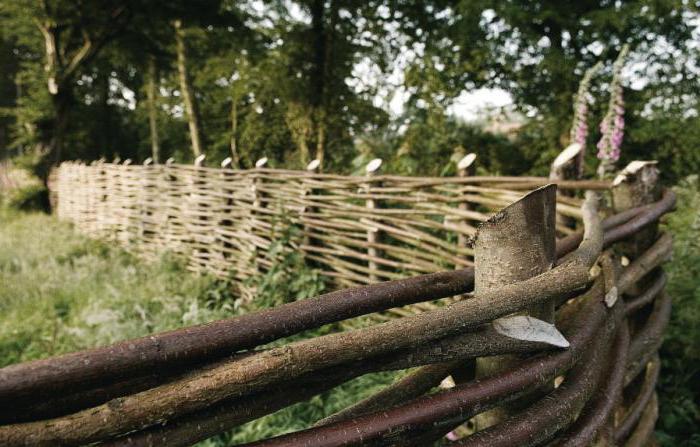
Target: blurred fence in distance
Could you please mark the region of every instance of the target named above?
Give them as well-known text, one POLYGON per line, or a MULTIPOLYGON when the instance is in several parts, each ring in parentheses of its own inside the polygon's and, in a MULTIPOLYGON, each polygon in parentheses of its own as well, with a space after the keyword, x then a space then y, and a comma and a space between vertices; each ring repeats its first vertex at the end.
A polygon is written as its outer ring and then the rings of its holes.
MULTIPOLYGON (((471 266, 473 252, 466 242, 476 233, 476 225, 486 220, 496 211, 518 199, 528 189, 546 184, 546 178, 466 177, 427 178, 382 175, 346 176, 260 168, 248 170, 217 169, 182 165, 139 165, 63 163, 50 179, 57 217, 74 222, 79 230, 93 236, 113 239, 149 258, 168 250, 187 256, 190 270, 243 280, 267 269, 273 260, 264 256, 271 244, 291 224, 298 229, 296 238, 290 241, 290 248, 299 251, 339 288, 471 266)), ((580 218, 580 199, 560 196, 557 211, 565 215, 580 218)), ((559 231, 567 235, 572 229, 560 225, 559 231)))

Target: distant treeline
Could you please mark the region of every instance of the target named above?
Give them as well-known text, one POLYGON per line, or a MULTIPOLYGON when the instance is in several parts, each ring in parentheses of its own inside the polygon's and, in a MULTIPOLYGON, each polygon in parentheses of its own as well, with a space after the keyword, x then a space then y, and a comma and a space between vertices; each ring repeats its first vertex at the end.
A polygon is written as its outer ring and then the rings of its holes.
MULTIPOLYGON (((568 143, 574 93, 585 70, 602 60, 606 67, 592 87, 595 98, 591 122, 598 123, 603 112, 610 65, 626 42, 632 50, 625 79, 626 131, 621 165, 631 158, 659 159, 668 181, 700 170, 700 119, 698 113, 697 49, 688 43, 697 38, 697 2, 660 1, 590 2, 505 1, 211 0, 81 0, 13 0, 0 3, 0 158, 22 156, 43 175, 60 160, 75 159, 121 158, 190 161, 202 152, 210 165, 230 156, 239 167, 249 167, 258 157, 269 156, 271 166, 301 167, 314 158, 321 159, 324 171, 351 172, 373 157, 382 157, 392 173, 441 175, 453 170, 454 153, 477 152, 480 170, 502 174, 544 173, 555 154, 568 143), (511 93, 515 106, 504 118, 514 130, 508 135, 486 132, 488 119, 467 126, 448 111, 460 93, 482 87, 499 87, 511 93), (400 116, 390 113, 387 105, 397 91, 407 99, 400 116)), ((594 173, 595 144, 599 136, 596 129, 589 136, 587 173, 594 173)))

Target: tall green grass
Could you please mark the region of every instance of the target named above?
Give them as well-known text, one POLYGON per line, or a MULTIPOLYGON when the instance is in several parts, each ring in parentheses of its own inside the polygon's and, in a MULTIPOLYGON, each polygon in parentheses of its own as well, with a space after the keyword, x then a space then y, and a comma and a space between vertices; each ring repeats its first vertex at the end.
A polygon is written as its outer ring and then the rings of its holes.
MULTIPOLYGON (((317 272, 302 266, 303 260, 292 253, 284 257, 277 267, 250 282, 260 290, 260 299, 251 304, 241 305, 226 282, 211 277, 192 275, 177 258, 166 254, 156 262, 146 263, 112 244, 92 240, 78 234, 68 225, 42 213, 23 213, 0 208, 0 367, 10 364, 107 344, 125 339, 227 317, 243 312, 253 311, 259 306, 277 305, 295 299, 301 299, 320 293, 325 287, 317 272), (291 271, 301 272, 292 277, 291 271)), ((227 446, 302 429, 392 382, 398 373, 378 373, 361 377, 303 403, 292 406, 204 442, 203 446, 227 446)), ((331 332, 340 328, 335 323, 290 339, 331 332)), ((277 243, 271 251, 271 255, 280 255, 277 243)), ((354 325, 364 325, 367 321, 357 320, 354 325)))
POLYGON ((178 260, 166 255, 157 263, 143 264, 128 253, 105 243, 94 241, 76 234, 70 226, 44 214, 22 214, 4 209, 0 214, 0 366, 110 343, 115 341, 229 316, 230 312, 225 306, 211 307, 206 306, 208 293, 216 284, 215 279, 188 274, 178 260))

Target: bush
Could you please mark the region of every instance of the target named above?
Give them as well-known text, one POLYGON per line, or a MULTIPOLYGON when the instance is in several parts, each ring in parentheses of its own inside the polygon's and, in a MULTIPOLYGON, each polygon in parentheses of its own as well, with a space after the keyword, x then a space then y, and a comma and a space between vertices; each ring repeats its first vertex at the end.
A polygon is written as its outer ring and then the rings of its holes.
POLYGON ((661 351, 662 367, 658 389, 661 406, 657 432, 661 445, 671 447, 700 446, 700 434, 697 429, 700 424, 700 334, 700 248, 700 200, 699 177, 695 175, 683 180, 675 190, 678 195, 678 209, 668 216, 665 228, 674 235, 674 250, 673 259, 665 266, 669 279, 667 290, 673 299, 673 310, 670 323, 661 351))
POLYGON ((35 184, 9 191, 6 193, 6 205, 11 208, 22 211, 35 211, 50 212, 49 194, 47 188, 40 184, 35 184))

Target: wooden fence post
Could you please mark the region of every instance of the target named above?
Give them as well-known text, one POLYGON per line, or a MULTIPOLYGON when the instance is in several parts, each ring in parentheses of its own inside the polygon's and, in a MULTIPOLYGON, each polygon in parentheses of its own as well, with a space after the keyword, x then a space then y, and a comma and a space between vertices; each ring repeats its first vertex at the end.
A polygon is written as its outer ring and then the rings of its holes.
MULTIPOLYGON (((253 208, 256 209, 262 206, 261 198, 261 194, 259 188, 262 183, 262 179, 260 179, 256 176, 253 180, 253 191, 254 195, 253 208)), ((264 157, 256 161, 255 166, 256 169, 260 169, 264 168, 268 161, 268 157, 264 157)))
POLYGON ((216 205, 218 209, 215 209, 216 223, 213 229, 215 236, 215 242, 213 245, 215 248, 215 261, 213 267, 217 276, 224 277, 228 276, 228 265, 229 253, 232 247, 231 243, 226 240, 225 233, 231 230, 232 224, 230 216, 230 211, 233 204, 233 198, 229 193, 227 185, 227 177, 226 170, 232 167, 232 157, 226 157, 220 164, 221 170, 219 176, 221 184, 220 188, 221 198, 216 199, 216 205))
MULTIPOLYGON (((659 173, 655 161, 632 161, 614 178, 612 189, 612 199, 614 211, 618 213, 636 207, 646 205, 659 200, 661 193, 661 189, 658 181, 659 173)), ((636 258, 643 253, 656 241, 658 225, 654 223, 646 226, 616 245, 616 249, 623 257, 623 264, 636 258)), ((630 316, 628 320, 633 334, 646 322, 647 314, 642 313, 630 316)), ((630 290, 630 294, 635 295, 646 289, 654 272, 637 282, 630 290)), ((637 394, 641 387, 642 383, 633 383, 627 390, 633 395, 637 394)), ((617 411, 618 418, 624 413, 625 406, 623 403, 617 411)), ((643 371, 647 371, 654 366, 650 362, 643 371)), ((657 403, 653 403, 654 408, 657 403)))
MULTIPOLYGON (((583 146, 577 143, 573 143, 563 150, 555 159, 551 165, 550 170, 549 179, 554 182, 578 178, 580 173, 579 164, 579 157, 583 150, 583 146)), ((556 217, 558 224, 564 227, 574 227, 576 223, 574 219, 563 215, 557 212, 556 217)), ((559 190, 557 194, 563 196, 573 196, 573 190, 559 190)))
MULTIPOLYGON (((259 177, 258 171, 264 168, 269 160, 266 156, 256 161, 255 168, 252 173, 252 180, 251 188, 253 196, 252 205, 248 218, 245 233, 249 238, 249 256, 247 260, 253 267, 254 272, 259 273, 263 271, 264 261, 261 257, 259 247, 261 243, 255 230, 259 228, 262 223, 261 210, 265 205, 262 200, 263 196, 261 189, 263 183, 263 179, 259 177)), ((252 299, 256 289, 252 288, 244 292, 248 294, 249 299, 252 299)))
MULTIPOLYGON (((376 271, 378 270, 378 264, 372 259, 378 257, 378 251, 375 246, 378 240, 378 228, 374 228, 370 226, 367 230, 367 239, 368 247, 367 247, 369 275, 369 282, 373 283, 377 281, 376 271)), ((366 173, 367 181, 365 187, 367 196, 366 203, 366 208, 372 210, 376 208, 376 204, 375 199, 372 198, 372 185, 373 183, 371 179, 378 171, 382 164, 382 160, 378 158, 375 158, 368 163, 366 167, 366 173)))
POLYGON ((577 160, 579 155, 583 149, 583 146, 577 143, 573 143, 560 152, 551 165, 550 170, 549 179, 553 181, 573 179, 578 177, 578 173, 577 160))
MULTIPOLYGON (((552 268, 555 261, 555 225, 556 185, 547 185, 532 192, 499 212, 479 227, 475 242, 474 252, 475 274, 475 293, 492 290, 531 278, 552 268)), ((491 375, 517 363, 517 359, 512 356, 494 356, 477 359, 476 368, 477 378, 491 375)), ((508 406, 497 408, 479 415, 476 419, 478 429, 486 428, 505 419, 512 407, 508 406)), ((540 305, 527 310, 525 314, 552 324, 554 317, 554 302, 540 305)))
MULTIPOLYGON (((474 162, 477 156, 473 153, 469 153, 457 162, 457 171, 458 177, 463 178, 474 175, 475 167, 474 162)), ((460 249, 468 248, 469 240, 469 236, 459 231, 457 244, 460 249)), ((458 205, 458 209, 462 211, 470 211, 470 204, 466 201, 461 201, 458 205)), ((467 222, 467 218, 461 218, 458 223, 461 224, 467 222)), ((463 255, 459 255, 457 256, 465 260, 468 257, 463 255)), ((455 265, 457 269, 462 268, 458 265, 455 265)))
MULTIPOLYGON (((658 182, 659 172, 656 165, 657 161, 632 161, 613 179, 612 196, 614 211, 621 212, 636 207, 648 204, 659 200, 661 193, 660 186, 658 182)), ((633 259, 646 250, 654 242, 657 230, 657 225, 649 225, 633 235, 629 240, 619 245, 622 254, 633 259)))
MULTIPOLYGON (((306 196, 315 194, 313 188, 308 185, 307 177, 303 177, 302 180, 300 195, 301 195, 301 208, 299 218, 302 231, 302 247, 308 247, 311 246, 313 239, 310 235, 310 227, 306 222, 306 214, 314 212, 314 206, 306 205, 305 200, 306 196)), ((306 167, 307 173, 312 174, 317 172, 321 163, 319 159, 313 159, 306 167)), ((301 249, 302 254, 306 255, 307 250, 303 248, 301 249)))

